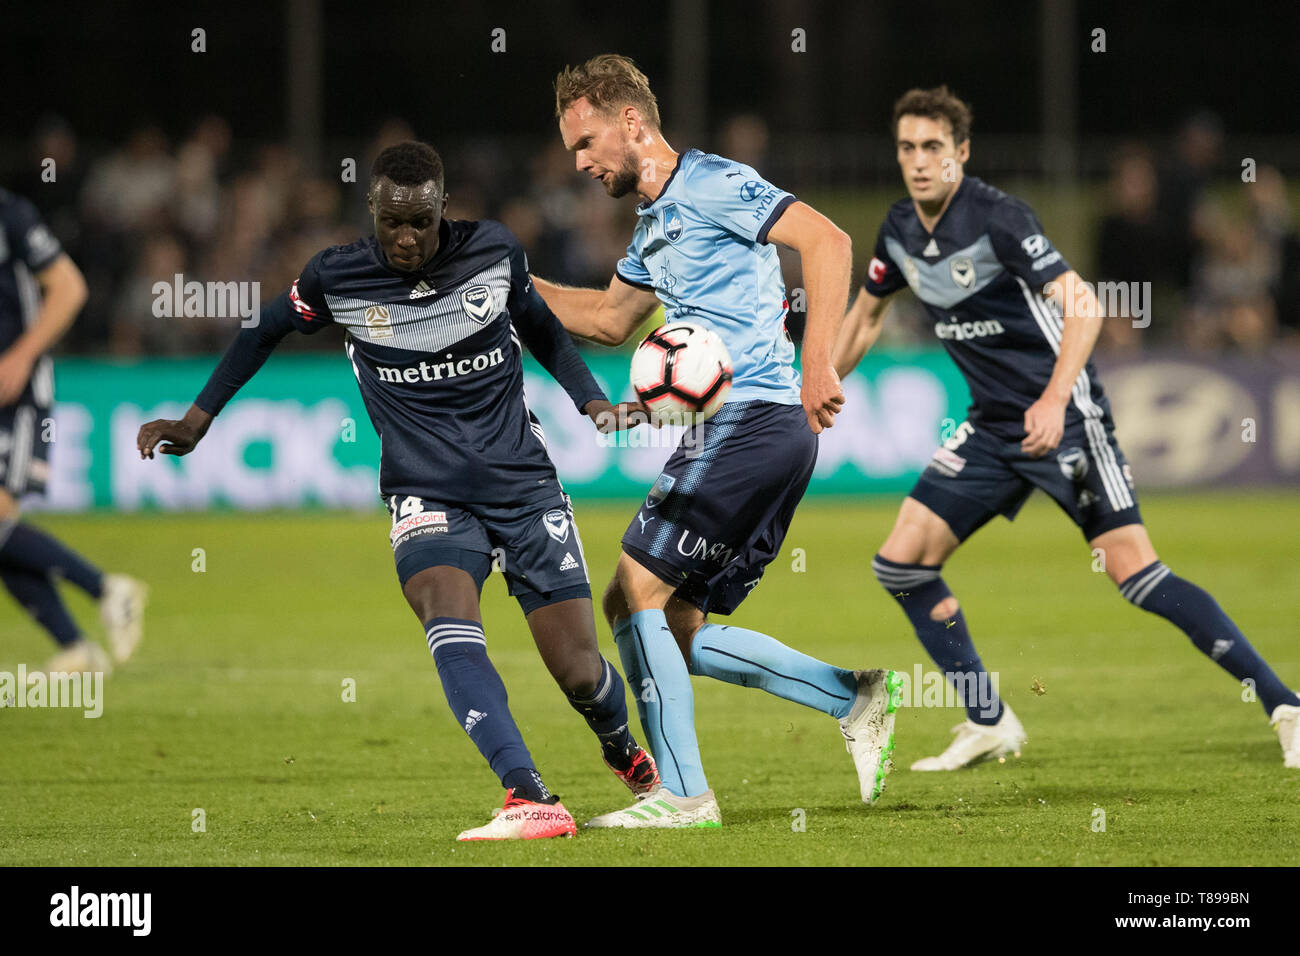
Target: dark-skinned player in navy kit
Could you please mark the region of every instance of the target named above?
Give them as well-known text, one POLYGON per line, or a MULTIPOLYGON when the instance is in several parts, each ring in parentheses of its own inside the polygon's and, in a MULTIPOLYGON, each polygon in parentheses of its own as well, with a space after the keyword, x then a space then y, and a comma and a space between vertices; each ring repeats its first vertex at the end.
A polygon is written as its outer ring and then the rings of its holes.
POLYGON ((574 834, 574 820, 543 783, 508 708, 506 690, 487 656, 478 599, 498 548, 510 594, 518 600, 545 664, 570 701, 599 737, 605 763, 636 794, 648 791, 659 783, 653 760, 629 733, 623 680, 598 650, 587 572, 570 501, 558 481, 539 422, 528 408, 523 389, 521 342, 560 383, 578 408, 607 431, 636 419, 634 403, 610 404, 561 326, 531 285, 524 250, 500 223, 446 220, 442 162, 432 147, 409 141, 382 151, 372 170, 369 197, 375 236, 325 250, 311 259, 291 288, 263 309, 259 324, 240 333, 183 421, 152 421, 141 428, 137 443, 142 456, 189 453, 228 400, 255 373, 278 342, 292 330, 311 335, 330 323, 346 327, 345 349, 381 444, 380 492, 392 516, 391 540, 403 593, 419 617, 453 713, 507 789, 505 806, 487 825, 461 833, 459 839, 530 839, 574 834))

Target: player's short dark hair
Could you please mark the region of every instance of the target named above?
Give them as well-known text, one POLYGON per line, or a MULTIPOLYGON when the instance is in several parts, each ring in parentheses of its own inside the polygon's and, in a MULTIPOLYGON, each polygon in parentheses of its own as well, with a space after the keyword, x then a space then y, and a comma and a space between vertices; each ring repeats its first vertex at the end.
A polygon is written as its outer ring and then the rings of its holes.
POLYGON ((379 178, 387 178, 397 185, 408 186, 418 186, 430 181, 435 182, 439 195, 444 192, 444 166, 439 154, 430 145, 415 141, 405 141, 385 148, 376 158, 371 169, 370 189, 373 189, 379 178))
POLYGON ((894 105, 892 125, 893 136, 897 139, 899 122, 904 115, 917 115, 936 120, 945 119, 950 124, 955 146, 969 139, 973 116, 969 105, 950 91, 946 85, 930 89, 913 88, 902 95, 894 105))
POLYGON ((601 54, 576 67, 566 67, 557 77, 555 83, 557 120, 577 100, 585 97, 597 111, 606 116, 611 116, 626 106, 634 106, 649 125, 655 129, 660 129, 660 118, 656 98, 645 75, 630 58, 615 54, 601 54))

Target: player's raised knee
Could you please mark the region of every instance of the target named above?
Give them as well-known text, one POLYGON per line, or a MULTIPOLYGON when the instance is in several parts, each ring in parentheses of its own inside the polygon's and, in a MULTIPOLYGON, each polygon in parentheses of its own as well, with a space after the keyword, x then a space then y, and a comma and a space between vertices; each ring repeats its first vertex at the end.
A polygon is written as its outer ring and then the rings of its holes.
POLYGON ((692 643, 696 634, 707 621, 704 615, 698 608, 674 597, 665 609, 667 623, 687 664, 690 664, 692 643))

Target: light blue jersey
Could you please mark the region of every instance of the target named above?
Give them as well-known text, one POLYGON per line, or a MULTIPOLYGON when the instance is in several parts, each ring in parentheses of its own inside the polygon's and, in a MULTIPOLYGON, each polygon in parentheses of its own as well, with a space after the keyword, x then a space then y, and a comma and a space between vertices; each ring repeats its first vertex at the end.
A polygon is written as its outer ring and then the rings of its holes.
POLYGON ((680 155, 677 166, 654 203, 637 205, 639 220, 626 256, 617 263, 617 275, 628 283, 654 292, 663 304, 668 322, 682 321, 701 325, 720 335, 733 360, 733 385, 729 401, 760 400, 789 405, 800 404, 800 376, 792 365, 796 351, 783 323, 788 309, 777 250, 766 242, 768 231, 795 197, 765 181, 750 167, 693 148, 680 155))

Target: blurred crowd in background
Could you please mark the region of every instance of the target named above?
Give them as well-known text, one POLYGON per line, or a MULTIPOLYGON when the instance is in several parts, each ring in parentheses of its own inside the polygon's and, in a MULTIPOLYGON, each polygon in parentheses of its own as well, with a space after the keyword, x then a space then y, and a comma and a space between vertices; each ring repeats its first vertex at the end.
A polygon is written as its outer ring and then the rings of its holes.
POLYGON ((1099 281, 1150 281, 1153 289, 1152 326, 1142 330, 1129 321, 1103 324, 1102 347, 1137 350, 1148 338, 1206 350, 1265 350, 1276 340, 1300 338, 1300 243, 1284 178, 1276 168, 1249 159, 1239 166, 1224 155, 1222 122, 1207 113, 1194 116, 1183 126, 1165 162, 1145 143, 1128 143, 1113 157, 1104 208, 1094 230, 1094 278, 1099 281))
MULTIPOLYGON (((88 155, 73 129, 57 117, 46 118, 31 138, 26 162, 3 179, 8 188, 32 200, 88 279, 91 299, 60 351, 122 357, 219 352, 232 337, 231 319, 155 317, 153 285, 181 273, 186 281, 259 281, 264 302, 286 289, 313 253, 372 231, 364 199, 370 164, 382 148, 417 135, 403 120, 388 120, 355 157, 355 182, 343 182, 340 168, 314 170, 284 145, 235 143, 227 120, 210 115, 175 140, 156 127, 138 127, 110 150, 88 155), (41 174, 54 159, 55 179, 41 174)), ((1091 219, 1090 273, 1073 257, 1086 280, 1152 283, 1151 326, 1142 330, 1123 320, 1105 322, 1100 348, 1125 351, 1174 344, 1200 349, 1260 351, 1284 339, 1300 340, 1300 244, 1284 179, 1276 169, 1261 164, 1248 185, 1224 154, 1221 122, 1206 113, 1189 119, 1173 144, 1131 143, 1116 151, 1107 183, 1084 185, 1079 206, 1091 219)), ((451 219, 499 218, 522 240, 534 273, 569 284, 604 287, 630 237, 634 221, 629 203, 611 202, 602 189, 574 172, 573 161, 556 140, 523 149, 504 140, 479 140, 443 148, 451 219)), ((761 119, 742 115, 725 124, 714 148, 797 191, 798 184, 782 181, 768 160, 768 133, 761 119)), ((935 343, 915 303, 902 302, 886 324, 886 344, 935 343)), ((855 287, 874 246, 875 234, 855 236, 855 287)), ((789 287, 800 286, 798 255, 782 255, 789 287)), ((338 347, 332 336, 298 338, 297 347, 338 347)), ((862 187, 894 197, 904 193, 898 180, 862 187)), ((802 316, 792 315, 788 326, 798 336, 802 316)), ((833 204, 819 203, 834 218, 833 204)))

